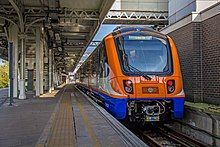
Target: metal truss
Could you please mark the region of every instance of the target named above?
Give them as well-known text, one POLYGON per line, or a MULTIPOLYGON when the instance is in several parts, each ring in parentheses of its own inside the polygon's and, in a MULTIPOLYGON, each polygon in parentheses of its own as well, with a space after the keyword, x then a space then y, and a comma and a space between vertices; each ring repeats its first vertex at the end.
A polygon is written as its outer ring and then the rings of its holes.
MULTIPOLYGON (((46 17, 47 14, 54 13, 58 15, 59 17, 64 18, 70 18, 87 19, 93 19, 98 20, 100 14, 98 10, 78 10, 65 8, 61 9, 52 8, 32 7, 24 7, 23 14, 24 12, 25 17, 36 17, 37 15, 38 19, 40 17, 46 17)), ((16 11, 15 10, 12 6, 8 5, 1 5, 0 10, 0 15, 16 15, 16 11)))
MULTIPOLYGON (((29 15, 33 14, 37 15, 41 14, 45 14, 44 9, 41 8, 43 7, 25 7, 24 10, 23 14, 24 13, 25 15, 29 15)), ((3 14, 3 13, 8 15, 15 14, 16 14, 16 12, 14 8, 10 5, 1 5, 0 9, 0 13, 3 14)))
POLYGON ((106 15, 104 23, 109 23, 113 22, 118 24, 119 23, 124 23, 124 21, 130 21, 130 24, 132 20, 135 23, 134 21, 137 21, 139 24, 142 20, 144 22, 148 21, 149 22, 155 22, 157 21, 167 23, 168 19, 168 12, 166 11, 141 11, 123 10, 110 10, 108 14, 106 15))
POLYGON ((65 8, 61 9, 51 8, 33 7, 25 7, 24 12, 25 15, 30 16, 44 16, 44 18, 46 14, 51 14, 49 13, 57 14, 59 17, 64 18, 71 18, 88 19, 94 19, 94 18, 98 19, 99 17, 99 11, 91 10, 78 10, 65 8))
MULTIPOLYGON (((165 24, 165 26, 168 22, 168 12, 166 11, 143 11, 123 10, 110 10, 108 14, 107 14, 103 23, 127 24, 165 24)), ((80 10, 64 8, 63 9, 35 7, 25 7, 24 10, 24 14, 27 22, 32 22, 34 19, 39 18, 50 16, 49 14, 56 14, 60 19, 64 19, 68 22, 68 19, 78 19, 95 20, 99 20, 99 18, 100 14, 98 10, 80 10)), ((16 11, 9 5, 1 5, 0 10, 0 15, 4 14, 4 15, 9 17, 12 16, 14 17, 16 15, 16 11)))
POLYGON ((3 14, 7 15, 16 14, 16 13, 15 9, 11 6, 5 5, 1 5, 0 9, 0 13, 3 14))
POLYGON ((45 11, 46 10, 42 9, 42 7, 25 7, 24 12, 25 15, 29 15, 33 14, 37 15, 42 14, 40 15, 45 15, 45 11))
POLYGON ((99 11, 89 10, 77 10, 65 8, 64 10, 63 8, 64 17, 69 18, 94 18, 99 19, 99 11))
POLYGON ((0 20, 2 18, 11 22, 14 24, 18 24, 16 22, 20 21, 18 20, 18 16, 15 9, 11 6, 9 5, 0 5, 0 20))

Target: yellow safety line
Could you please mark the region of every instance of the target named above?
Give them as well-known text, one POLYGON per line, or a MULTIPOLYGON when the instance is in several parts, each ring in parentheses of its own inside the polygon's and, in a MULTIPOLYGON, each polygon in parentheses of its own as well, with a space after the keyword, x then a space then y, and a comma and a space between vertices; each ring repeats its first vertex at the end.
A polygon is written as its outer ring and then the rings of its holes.
POLYGON ((98 147, 102 146, 101 145, 101 144, 95 133, 94 133, 92 125, 89 120, 88 116, 85 111, 83 107, 80 102, 76 99, 77 105, 79 108, 81 114, 83 118, 84 123, 86 124, 89 135, 92 139, 93 143, 93 146, 98 147))
POLYGON ((44 129, 38 141, 35 146, 36 147, 43 147, 47 146, 47 141, 49 140, 50 134, 52 131, 54 127, 56 118, 57 118, 59 111, 60 107, 60 103, 62 99, 64 93, 66 89, 66 87, 64 87, 64 88, 60 96, 59 95, 59 100, 55 107, 53 112, 52 112, 51 116, 44 129))
POLYGON ((50 147, 50 146, 53 147, 57 146, 57 147, 61 146, 65 146, 65 147, 69 146, 70 147, 75 146, 74 144, 75 142, 73 124, 73 119, 72 121, 73 116, 72 111, 71 98, 70 94, 66 93, 62 96, 62 98, 60 102, 60 107, 53 126, 50 137, 49 136, 47 146, 50 147))

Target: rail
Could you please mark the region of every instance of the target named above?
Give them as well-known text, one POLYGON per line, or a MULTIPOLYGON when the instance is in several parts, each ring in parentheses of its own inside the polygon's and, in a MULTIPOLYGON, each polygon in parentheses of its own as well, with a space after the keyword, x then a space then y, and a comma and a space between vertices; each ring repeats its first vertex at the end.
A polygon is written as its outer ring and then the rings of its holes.
POLYGON ((171 146, 188 147, 208 147, 209 145, 200 142, 183 134, 172 129, 168 127, 164 126, 159 126, 161 127, 154 127, 146 131, 139 130, 136 132, 145 142, 151 146, 161 147, 166 146, 171 146))

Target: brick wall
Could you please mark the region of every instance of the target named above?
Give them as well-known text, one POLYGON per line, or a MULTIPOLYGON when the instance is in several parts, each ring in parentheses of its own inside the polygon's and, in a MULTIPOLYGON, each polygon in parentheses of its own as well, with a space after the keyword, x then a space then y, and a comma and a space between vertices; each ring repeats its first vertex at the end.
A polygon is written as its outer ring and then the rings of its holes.
POLYGON ((206 102, 220 105, 220 14, 216 16, 206 20, 201 23, 202 27, 202 34, 201 32, 202 40, 201 44, 202 50, 202 64, 203 90, 203 94, 204 102, 206 102))
POLYGON ((168 35, 172 37, 175 42, 179 52, 180 59, 184 81, 184 87, 186 94, 186 98, 191 101, 198 102, 205 102, 220 105, 220 24, 220 15, 216 15, 218 16, 213 17, 202 22, 193 22, 170 33, 168 35))
POLYGON ((199 31, 198 27, 199 25, 192 23, 189 24, 169 34, 168 35, 172 37, 178 49, 181 65, 184 82, 184 89, 186 94, 186 98, 191 101, 198 101, 201 95, 201 82, 197 79, 201 77, 200 74, 200 60, 199 56, 200 52, 200 47, 197 42, 199 42, 198 32, 194 32, 194 30, 195 30, 199 31))

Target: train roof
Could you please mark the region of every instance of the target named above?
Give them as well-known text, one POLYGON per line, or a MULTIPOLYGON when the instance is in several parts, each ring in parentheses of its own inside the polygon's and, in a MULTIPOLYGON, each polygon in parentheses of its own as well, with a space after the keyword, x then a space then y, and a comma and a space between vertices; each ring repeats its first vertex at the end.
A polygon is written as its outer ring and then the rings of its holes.
POLYGON ((158 35, 160 35, 164 37, 165 37, 167 36, 163 34, 153 29, 153 28, 141 26, 118 26, 120 27, 116 27, 113 31, 113 33, 112 31, 113 36, 120 33, 124 33, 132 31, 144 31, 154 33, 158 35))

